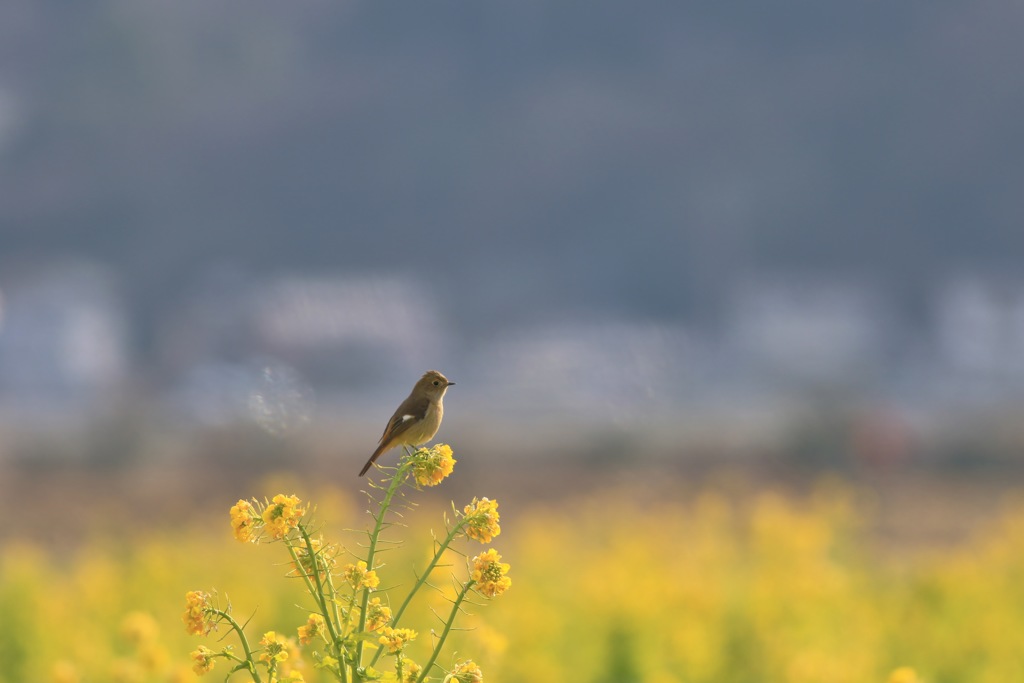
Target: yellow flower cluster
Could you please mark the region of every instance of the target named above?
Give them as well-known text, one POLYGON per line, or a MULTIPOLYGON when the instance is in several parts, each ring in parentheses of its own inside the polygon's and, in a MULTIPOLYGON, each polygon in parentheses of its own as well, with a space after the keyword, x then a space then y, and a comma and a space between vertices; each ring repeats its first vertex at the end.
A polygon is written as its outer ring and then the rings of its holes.
POLYGON ((353 589, 357 590, 366 589, 375 590, 379 585, 379 578, 374 570, 368 570, 366 561, 359 560, 356 564, 348 564, 344 569, 344 576, 353 589))
POLYGON ((419 635, 415 630, 405 628, 395 629, 391 627, 384 627, 382 634, 379 639, 379 643, 387 649, 388 654, 396 654, 402 651, 408 643, 412 642, 419 635))
POLYGON ((392 610, 387 606, 382 604, 380 598, 376 597, 369 601, 367 608, 366 631, 375 631, 383 627, 389 623, 392 617, 392 610))
POLYGON ((235 538, 241 542, 258 542, 264 530, 274 539, 280 539, 297 526, 305 511, 299 498, 293 495, 276 494, 270 503, 262 504, 256 501, 239 500, 229 511, 230 521, 235 538))
POLYGON ((416 683, 422 671, 422 667, 414 661, 407 659, 403 660, 403 670, 402 683, 416 683))
POLYGON ((194 635, 206 635, 215 628, 216 623, 211 613, 210 594, 200 591, 191 591, 186 594, 186 608, 182 617, 187 633, 194 635))
POLYGON ((212 670, 215 664, 215 652, 205 646, 200 646, 198 649, 191 652, 191 657, 194 662, 192 669, 196 675, 202 676, 212 670))
POLYGON ((305 625, 298 627, 299 642, 304 645, 308 644, 318 637, 327 639, 327 631, 324 618, 319 614, 311 613, 305 625))
POLYGON ((252 504, 246 500, 240 500, 230 508, 230 516, 231 524, 235 538, 241 542, 255 542, 258 538, 258 531, 262 523, 262 519, 252 504))
POLYGON ((465 521, 465 532, 467 536, 482 543, 490 543, 493 538, 502 532, 499 524, 500 516, 497 510, 499 502, 486 498, 478 499, 474 497, 472 503, 464 507, 465 521))
POLYGON ((278 635, 275 631, 268 631, 263 636, 259 643, 265 649, 259 656, 260 661, 269 664, 272 662, 282 662, 288 659, 288 642, 286 638, 278 635))
POLYGON ((486 597, 494 597, 501 594, 511 586, 511 579, 506 575, 510 568, 509 564, 500 562, 501 556, 492 548, 473 558, 473 562, 471 577, 477 590, 486 597))
MULTIPOLYGON (((455 662, 472 656, 490 681, 606 681, 612 645, 636 681, 702 683, 738 680, 800 683, 1018 682, 1024 597, 1024 506, 1011 502, 949 548, 881 548, 870 534, 877 520, 830 484, 822 493, 795 499, 752 491, 740 501, 717 489, 696 493, 692 499, 635 505, 647 489, 574 495, 555 503, 525 503, 512 529, 502 508, 502 546, 516 562, 514 603, 489 605, 473 630, 454 629, 438 662, 450 672, 455 662), (553 571, 548 557, 571 557, 572 571, 553 571), (664 542, 666 538, 687 538, 686 544, 664 542), (739 652, 757 652, 757 657, 736 657, 739 652)), ((221 681, 236 663, 219 651, 230 642, 242 654, 233 635, 216 643, 226 625, 202 639, 173 624, 192 581, 215 569, 214 585, 228 588, 235 607, 266 626, 249 634, 252 646, 272 627, 295 637, 303 613, 294 607, 301 581, 281 581, 283 547, 267 549, 275 561, 253 561, 252 548, 227 540, 222 508, 218 535, 202 523, 173 529, 137 528, 113 554, 109 537, 85 535, 72 555, 34 540, 0 542, 0 642, 19 654, 0 661, 0 680, 75 683, 111 681, 221 681), (161 627, 154 639, 167 651, 184 653, 150 670, 132 652, 137 638, 149 638, 150 627, 129 614, 138 610, 150 612, 161 627), (201 642, 216 651, 214 673, 195 679, 191 653, 201 642)), ((409 544, 383 555, 396 576, 426 562, 420 546, 409 544)), ((310 680, 335 680, 310 650, 331 651, 314 640, 301 667, 293 650, 284 665, 294 665, 310 680)), ((425 666, 430 638, 404 649, 425 666)), ((414 604, 398 624, 419 629, 414 604)), ((431 525, 410 518, 410 530, 425 537, 431 525)), ((396 668, 381 648, 380 671, 396 668)), ((226 599, 210 591, 212 605, 226 608, 226 599)), ((435 666, 431 682, 441 683, 445 675, 435 666)), ((490 548, 473 543, 469 558, 490 548)), ((341 513, 321 514, 352 526, 341 513)), ((379 628, 365 645, 378 647, 379 628)), ((381 588, 391 581, 380 567, 381 588)), ((243 670, 230 680, 250 680, 243 670)), ((351 560, 338 555, 338 570, 351 560)), ((277 485, 267 493, 294 489, 277 485)))
POLYGON ((264 510, 262 516, 266 531, 275 539, 281 539, 292 529, 296 527, 306 510, 300 506, 301 500, 293 495, 276 494, 264 510))
POLYGON ((412 455, 412 473, 418 485, 430 487, 435 486, 452 473, 456 462, 451 447, 446 444, 439 444, 429 448, 421 448, 412 455))
POLYGON ((481 668, 471 660, 467 660, 457 664, 449 674, 444 678, 444 683, 483 683, 483 674, 481 668))

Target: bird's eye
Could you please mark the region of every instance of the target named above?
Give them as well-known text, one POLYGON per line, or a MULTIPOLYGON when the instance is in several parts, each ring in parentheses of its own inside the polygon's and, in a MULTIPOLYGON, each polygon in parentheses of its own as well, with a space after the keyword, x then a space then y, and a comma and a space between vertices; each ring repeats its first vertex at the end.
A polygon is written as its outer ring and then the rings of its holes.
POLYGON ((434 386, 438 386, 440 381, 436 380, 432 382, 434 386))

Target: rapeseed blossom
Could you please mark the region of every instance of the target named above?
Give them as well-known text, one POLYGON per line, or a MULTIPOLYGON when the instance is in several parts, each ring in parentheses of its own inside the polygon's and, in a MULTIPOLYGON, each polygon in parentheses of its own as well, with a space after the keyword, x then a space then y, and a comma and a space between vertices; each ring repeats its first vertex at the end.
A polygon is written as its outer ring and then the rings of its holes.
POLYGON ((327 639, 327 632, 325 620, 321 614, 311 613, 305 625, 298 627, 299 642, 304 645, 308 644, 318 637, 327 639))
POLYGON ((415 662, 409 659, 403 659, 403 674, 401 683, 416 683, 422 671, 422 667, 415 662))
POLYGON ((240 500, 230 508, 230 520, 235 538, 241 542, 255 542, 258 538, 258 528, 263 525, 263 521, 253 505, 248 500, 240 500))
POLYGON ((444 678, 444 683, 483 683, 483 674, 481 668, 471 660, 467 660, 457 664, 449 674, 444 678))
POLYGON ((493 538, 501 533, 499 522, 500 516, 497 510, 498 502, 485 497, 481 499, 474 498, 472 503, 464 507, 465 523, 465 532, 468 537, 483 543, 490 543, 493 538))
POLYGON ((430 487, 438 484, 453 472, 454 466, 457 461, 453 458, 453 450, 446 444, 439 444, 428 449, 422 448, 412 454, 412 473, 418 485, 430 487))
POLYGON ((509 564, 500 562, 501 556, 493 548, 473 558, 471 577, 477 590, 487 597, 494 597, 501 594, 511 586, 511 578, 506 575, 510 568, 509 564))
POLYGON ((304 508, 299 507, 301 502, 299 498, 293 495, 276 494, 270 503, 263 511, 262 516, 266 531, 275 539, 281 539, 292 529, 296 527, 299 521, 305 512, 304 508))
POLYGON ((396 654, 404 650, 406 645, 416 639, 418 633, 412 629, 404 628, 395 629, 390 627, 384 627, 382 634, 379 639, 379 643, 387 649, 388 654, 396 654))
POLYGON ((191 591, 186 594, 186 608, 182 618, 188 633, 194 635, 206 635, 215 628, 216 623, 211 614, 210 594, 200 591, 191 591))
POLYGON ((392 617, 392 610, 387 606, 382 604, 380 597, 376 597, 369 601, 367 608, 366 631, 375 631, 383 627, 389 623, 392 617))
POLYGON ((196 674, 200 676, 205 674, 212 670, 215 664, 215 652, 205 646, 200 646, 198 649, 191 652, 191 657, 194 662, 192 669, 196 674))
POLYGON ((379 586, 379 579, 375 571, 367 569, 367 563, 361 560, 354 564, 348 564, 344 569, 344 575, 349 584, 356 590, 367 589, 373 590, 379 586))
POLYGON ((264 647, 264 651, 260 655, 259 660, 267 664, 274 662, 282 662, 288 659, 289 654, 288 649, 288 640, 274 631, 269 631, 265 633, 260 641, 260 645, 264 647))

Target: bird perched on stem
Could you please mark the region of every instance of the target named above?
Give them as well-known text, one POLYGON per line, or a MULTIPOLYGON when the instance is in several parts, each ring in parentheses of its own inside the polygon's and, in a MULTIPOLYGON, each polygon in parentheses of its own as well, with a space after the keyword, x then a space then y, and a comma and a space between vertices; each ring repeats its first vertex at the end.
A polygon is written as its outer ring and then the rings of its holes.
POLYGON ((431 440, 438 430, 443 416, 443 397, 448 387, 455 385, 439 372, 431 370, 425 373, 417 382, 409 395, 399 406, 388 422, 380 439, 378 446, 358 475, 363 476, 378 458, 383 453, 399 445, 417 446, 431 440))

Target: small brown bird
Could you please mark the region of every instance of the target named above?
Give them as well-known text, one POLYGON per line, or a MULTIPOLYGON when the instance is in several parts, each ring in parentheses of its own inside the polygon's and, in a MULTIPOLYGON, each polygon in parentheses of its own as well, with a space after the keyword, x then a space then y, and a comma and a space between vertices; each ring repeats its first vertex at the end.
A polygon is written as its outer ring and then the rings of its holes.
POLYGON ((418 381, 407 398, 403 401, 388 422, 376 449, 358 475, 363 476, 382 453, 400 445, 417 446, 431 440, 438 430, 443 416, 443 398, 447 388, 455 384, 436 371, 431 370, 425 373, 418 381))

